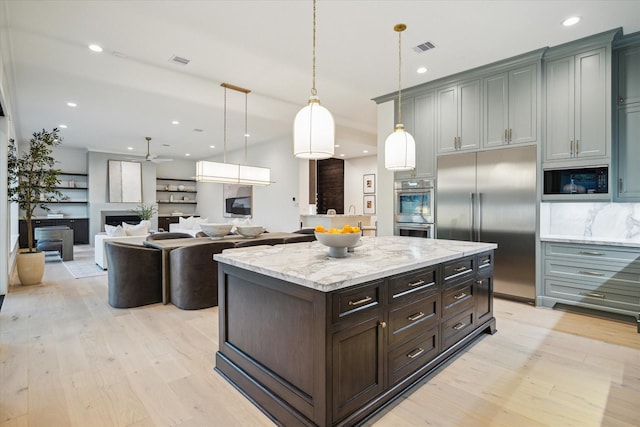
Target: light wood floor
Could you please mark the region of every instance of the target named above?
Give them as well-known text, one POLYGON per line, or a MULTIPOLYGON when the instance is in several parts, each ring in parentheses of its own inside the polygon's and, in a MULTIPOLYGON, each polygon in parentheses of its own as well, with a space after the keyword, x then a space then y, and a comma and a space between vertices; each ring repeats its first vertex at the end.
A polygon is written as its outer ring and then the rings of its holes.
MULTIPOLYGON (((76 426, 268 426, 273 424, 244 397, 212 370, 218 341, 217 308, 195 311, 182 311, 171 305, 157 305, 125 310, 112 309, 107 303, 106 277, 73 279, 61 263, 48 263, 44 284, 30 287, 12 287, 0 312, 0 427, 39 426, 53 427, 76 426)), ((400 426, 640 426, 640 336, 633 325, 519 304, 497 299, 495 304, 498 332, 495 336, 485 335, 463 354, 427 382, 413 389, 368 425, 379 427, 400 426)))

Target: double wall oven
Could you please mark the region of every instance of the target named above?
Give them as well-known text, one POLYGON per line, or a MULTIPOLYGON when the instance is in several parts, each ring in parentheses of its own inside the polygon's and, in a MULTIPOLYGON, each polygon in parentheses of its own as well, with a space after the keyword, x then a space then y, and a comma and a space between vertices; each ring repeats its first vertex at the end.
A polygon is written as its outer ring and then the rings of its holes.
POLYGON ((433 204, 434 200, 434 188, 432 180, 415 178, 417 179, 409 179, 399 180, 394 183, 395 194, 394 207, 394 235, 430 238, 434 238, 434 208, 433 204))

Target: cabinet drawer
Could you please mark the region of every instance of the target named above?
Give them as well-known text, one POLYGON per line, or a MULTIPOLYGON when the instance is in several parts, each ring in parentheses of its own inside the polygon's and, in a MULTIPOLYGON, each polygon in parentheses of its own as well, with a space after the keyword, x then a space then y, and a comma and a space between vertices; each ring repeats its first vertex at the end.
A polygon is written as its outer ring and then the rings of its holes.
POLYGON ((390 311, 389 318, 389 345, 403 342, 412 338, 421 333, 427 328, 431 327, 440 319, 438 295, 432 295, 424 299, 411 304, 405 307, 390 311))
POLYGON ((494 260, 494 252, 492 251, 493 252, 485 253, 481 254, 477 256, 477 266, 478 272, 485 271, 486 271, 493 268, 494 260))
POLYGON ((435 267, 412 271, 408 273, 393 277, 389 279, 389 304, 400 303, 405 304, 410 301, 422 298, 429 294, 437 292, 437 267, 435 267))
POLYGON ((447 286, 458 282, 467 278, 474 273, 474 257, 467 257, 444 264, 443 271, 444 285, 447 286))
POLYGON ((622 293, 618 290, 607 286, 601 286, 595 285, 587 286, 583 283, 578 284, 573 282, 569 282, 547 279, 545 282, 545 294, 551 297, 563 299, 579 303, 612 308, 620 310, 631 311, 637 314, 640 309, 640 289, 633 295, 622 293))
POLYGON ((445 318, 451 314, 457 312, 473 305, 473 280, 469 280, 463 283, 445 290, 442 294, 442 317, 445 318))
POLYGON ((458 341, 473 330, 474 324, 474 315, 473 308, 464 311, 441 323, 441 328, 442 350, 445 350, 458 341))
POLYGON ((385 281, 379 281, 355 288, 349 288, 344 291, 338 292, 332 295, 332 321, 337 322, 348 316, 352 316, 356 314, 365 314, 371 312, 380 307, 381 303, 381 299, 382 287, 385 281))
POLYGON ((412 340, 400 346, 389 352, 388 357, 389 365, 389 384, 393 384, 404 378, 422 367, 439 354, 439 340, 438 327, 435 326, 412 340))
POLYGON ((606 246, 568 244, 552 243, 545 243, 545 256, 550 257, 558 257, 562 259, 580 259, 590 263, 593 262, 622 262, 627 264, 635 262, 640 265, 640 255, 637 249, 629 249, 606 246))
POLYGON ((554 276, 572 281, 589 282, 600 284, 605 284, 623 289, 627 288, 631 291, 636 290, 640 293, 640 269, 629 266, 624 266, 608 265, 596 263, 585 263, 569 260, 545 259, 545 276, 554 276))

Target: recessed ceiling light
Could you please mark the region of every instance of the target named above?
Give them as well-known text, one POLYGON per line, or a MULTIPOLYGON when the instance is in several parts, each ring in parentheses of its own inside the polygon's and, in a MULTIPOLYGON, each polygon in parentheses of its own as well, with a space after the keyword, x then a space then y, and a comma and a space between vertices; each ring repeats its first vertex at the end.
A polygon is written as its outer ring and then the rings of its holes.
POLYGON ((78 105, 74 102, 67 102, 67 106, 71 107, 75 107, 78 105))
POLYGON ((186 157, 190 156, 190 153, 185 153, 185 156, 188 156, 186 157))
POLYGON ((133 150, 133 147, 127 147, 128 150, 133 150))
POLYGON ((427 68, 425 67, 420 67, 417 69, 417 73, 422 74, 426 73, 427 72, 427 68))
POLYGON ((344 157, 345 156, 344 152, 343 154, 340 154, 340 157, 344 157))
POLYGON ((215 147, 215 145, 211 145, 208 147, 214 149, 215 147))
POLYGON ((245 137, 250 137, 250 134, 249 133, 245 133, 244 136, 245 137))
POLYGON ((363 150, 363 153, 368 153, 368 150, 363 150))
POLYGON ((172 123, 173 125, 177 125, 181 123, 177 120, 173 120, 172 123))
POLYGON ((335 144, 334 147, 338 148, 341 146, 339 144, 335 144))
POLYGON ((62 129, 66 129, 67 127, 67 125, 61 124, 58 126, 62 129))
POLYGON ((101 52, 103 51, 103 48, 100 46, 96 44, 90 44, 88 47, 91 51, 100 53, 101 52))
POLYGON ((564 20, 562 23, 563 26, 571 26, 577 24, 581 19, 581 17, 577 16, 572 16, 574 17, 570 17, 564 20))

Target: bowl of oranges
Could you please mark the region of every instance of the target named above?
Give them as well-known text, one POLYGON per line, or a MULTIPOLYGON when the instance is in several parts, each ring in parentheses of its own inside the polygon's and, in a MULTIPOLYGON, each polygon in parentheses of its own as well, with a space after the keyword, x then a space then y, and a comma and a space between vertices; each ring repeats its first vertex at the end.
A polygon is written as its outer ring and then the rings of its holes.
POLYGON ((361 231, 359 227, 354 227, 347 225, 341 228, 331 228, 327 229, 320 225, 315 227, 315 235, 317 240, 322 244, 329 247, 329 256, 336 258, 342 258, 347 256, 348 248, 356 246, 361 236, 361 231))

